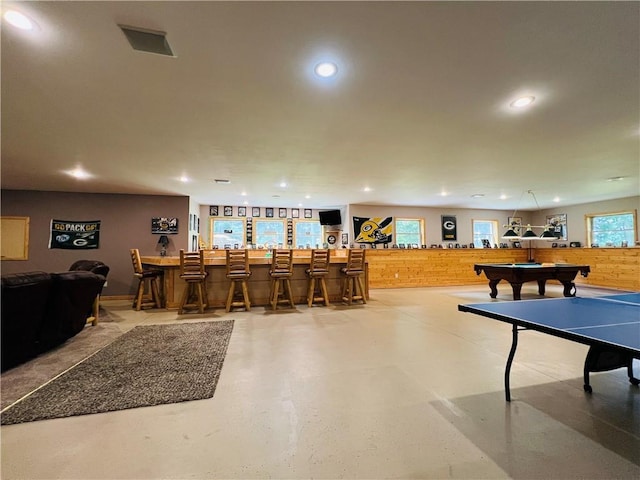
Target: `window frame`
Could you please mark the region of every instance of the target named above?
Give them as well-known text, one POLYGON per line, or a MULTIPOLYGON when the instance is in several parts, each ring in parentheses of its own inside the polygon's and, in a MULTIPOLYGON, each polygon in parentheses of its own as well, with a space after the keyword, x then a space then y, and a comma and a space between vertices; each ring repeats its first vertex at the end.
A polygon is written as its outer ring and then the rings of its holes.
POLYGON ((253 242, 257 248, 287 248, 288 247, 287 240, 287 236, 286 219, 281 219, 273 217, 266 218, 253 218, 253 242), (282 235, 283 239, 282 243, 282 247, 279 247, 280 243, 278 243, 275 245, 268 244, 269 247, 265 244, 260 244, 257 240, 259 234, 258 230, 261 223, 278 223, 282 225, 282 235))
POLYGON ((472 232, 472 242, 476 248, 483 248, 481 239, 476 243, 476 238, 475 223, 479 222, 492 223, 493 237, 491 240, 492 247, 499 243, 498 241, 500 236, 500 224, 498 220, 494 219, 471 219, 472 224, 471 228, 472 232))
POLYGON ((309 244, 312 249, 317 247, 321 248, 324 242, 323 237, 323 230, 320 224, 318 219, 296 219, 293 223, 293 248, 306 248, 307 242, 304 243, 305 247, 299 247, 300 243, 298 241, 298 233, 297 226, 300 224, 317 224, 319 227, 319 242, 309 244))
MULTIPOLYGON (((638 240, 638 234, 637 209, 631 209, 629 210, 618 211, 614 212, 594 213, 585 214, 585 225, 587 244, 590 247, 597 244, 600 247, 605 247, 608 245, 600 245, 593 241, 594 236, 593 233, 593 220, 597 217, 605 217, 627 215, 632 215, 632 219, 633 225, 632 224, 633 240, 629 246, 633 246, 637 244, 638 240)), ((612 245, 615 247, 620 247, 620 245, 612 245)))
POLYGON ((419 233, 418 231, 419 238, 419 242, 409 242, 408 245, 416 245, 421 246, 426 243, 425 238, 426 240, 425 223, 424 218, 397 217, 394 220, 394 239, 393 243, 398 244, 408 244, 404 241, 400 242, 398 235, 398 222, 407 221, 418 222, 419 226, 419 233))
MULTIPOLYGON (((208 248, 212 250, 215 244, 214 241, 214 226, 215 222, 219 222, 238 221, 242 223, 242 235, 241 233, 242 240, 238 246, 246 247, 246 227, 247 225, 245 217, 209 217, 209 235, 208 248)), ((224 244, 218 244, 218 248, 224 249, 224 244)), ((232 248, 236 244, 231 244, 232 248)))

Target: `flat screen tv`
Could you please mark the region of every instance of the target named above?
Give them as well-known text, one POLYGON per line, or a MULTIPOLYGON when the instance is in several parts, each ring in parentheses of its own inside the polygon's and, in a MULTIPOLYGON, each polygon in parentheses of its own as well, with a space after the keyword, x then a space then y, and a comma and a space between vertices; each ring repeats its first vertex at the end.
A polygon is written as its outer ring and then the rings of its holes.
POLYGON ((340 210, 329 210, 325 211, 318 211, 319 217, 319 221, 321 225, 333 226, 336 225, 341 225, 342 223, 340 210))

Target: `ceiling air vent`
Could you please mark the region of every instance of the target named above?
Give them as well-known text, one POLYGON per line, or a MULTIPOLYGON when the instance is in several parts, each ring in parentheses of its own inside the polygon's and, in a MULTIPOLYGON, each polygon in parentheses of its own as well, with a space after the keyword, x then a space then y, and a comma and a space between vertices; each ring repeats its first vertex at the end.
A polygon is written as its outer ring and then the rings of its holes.
POLYGON ((119 26, 127 38, 133 49, 140 51, 173 57, 175 57, 170 47, 166 38, 166 33, 133 27, 119 25, 119 26))

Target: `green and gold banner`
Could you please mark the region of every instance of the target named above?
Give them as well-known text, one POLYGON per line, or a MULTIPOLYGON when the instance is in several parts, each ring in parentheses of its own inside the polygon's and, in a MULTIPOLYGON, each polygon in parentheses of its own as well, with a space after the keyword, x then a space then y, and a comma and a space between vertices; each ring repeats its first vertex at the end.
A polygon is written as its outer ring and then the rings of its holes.
POLYGON ((76 221, 58 220, 52 219, 51 223, 49 249, 95 249, 99 248, 100 221, 76 221))
POLYGON ((353 217, 354 235, 355 243, 382 244, 393 242, 393 217, 353 217))
POLYGON ((441 215, 442 235, 442 240, 447 241, 453 241, 457 240, 457 225, 455 216, 449 216, 441 215))

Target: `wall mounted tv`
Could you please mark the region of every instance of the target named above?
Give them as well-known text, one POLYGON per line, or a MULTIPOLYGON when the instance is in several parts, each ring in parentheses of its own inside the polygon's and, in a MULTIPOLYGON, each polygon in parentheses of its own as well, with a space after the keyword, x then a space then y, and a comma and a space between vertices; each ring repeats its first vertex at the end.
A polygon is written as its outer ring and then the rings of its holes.
POLYGON ((342 223, 340 210, 328 210, 324 211, 318 211, 319 217, 319 221, 321 225, 333 226, 336 225, 341 225, 342 223))

